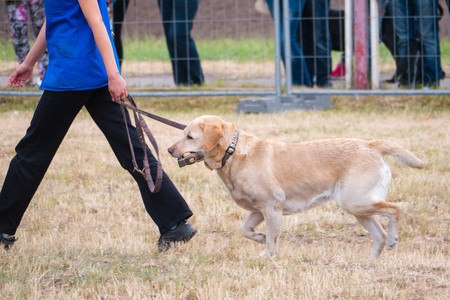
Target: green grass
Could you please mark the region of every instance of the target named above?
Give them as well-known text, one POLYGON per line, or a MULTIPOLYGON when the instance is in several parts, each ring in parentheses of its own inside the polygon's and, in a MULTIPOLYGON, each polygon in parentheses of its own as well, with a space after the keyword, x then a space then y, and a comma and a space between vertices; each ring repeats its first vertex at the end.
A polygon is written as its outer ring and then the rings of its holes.
MULTIPOLYGON (((200 54, 202 59, 207 60, 225 60, 229 59, 237 61, 260 60, 264 60, 271 59, 274 54, 274 45, 272 39, 264 38, 250 38, 238 40, 225 38, 210 40, 196 40, 196 45, 200 54)), ((130 60, 168 60, 169 56, 165 39, 163 38, 146 37, 142 38, 134 37, 124 37, 123 44, 125 55, 125 59, 130 60)), ((15 55, 14 50, 11 43, 6 43, 0 42, 0 60, 15 60, 15 55)))
MULTIPOLYGON (((262 38, 251 38, 239 40, 221 38, 223 39, 205 40, 196 40, 196 44, 202 60, 233 60, 237 61, 260 60, 265 60, 273 58, 274 48, 272 39, 262 38)), ((161 38, 149 38, 147 37, 139 39, 136 37, 124 40, 124 48, 126 59, 131 60, 168 60, 169 56, 166 44, 165 39, 161 38)))
MULTIPOLYGON (((196 44, 202 60, 225 60, 244 61, 255 60, 260 61, 273 59, 274 53, 274 44, 272 38, 253 38, 239 39, 220 38, 212 40, 206 39, 197 39, 196 44)), ((169 56, 165 40, 164 38, 160 38, 148 37, 140 38, 136 37, 125 37, 124 42, 125 60, 168 60, 169 56)), ((11 43, 0 43, 0 60, 14 60, 15 56, 13 48, 11 43)), ((441 40, 441 56, 443 63, 450 63, 450 44, 448 40, 441 40)), ((393 62, 392 58, 389 51, 383 43, 380 47, 380 54, 381 62, 393 62)), ((339 60, 341 52, 333 51, 333 59, 339 60)))
POLYGON ((0 42, 0 59, 3 60, 11 60, 16 59, 16 58, 12 43, 8 43, 0 42))

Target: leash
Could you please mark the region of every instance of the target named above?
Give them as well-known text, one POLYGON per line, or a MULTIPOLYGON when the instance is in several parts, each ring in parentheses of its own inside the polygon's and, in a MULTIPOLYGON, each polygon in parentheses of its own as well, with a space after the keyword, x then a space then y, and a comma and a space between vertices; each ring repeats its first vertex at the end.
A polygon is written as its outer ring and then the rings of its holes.
POLYGON ((141 114, 160 122, 178 129, 184 130, 186 127, 186 125, 167 119, 157 115, 155 115, 137 108, 136 104, 134 100, 131 96, 132 95, 128 95, 127 98, 130 101, 131 105, 126 103, 125 101, 119 100, 114 100, 122 106, 132 110, 136 113, 141 114))
MULTIPOLYGON (((127 98, 130 104, 127 103, 121 100, 112 100, 119 104, 121 109, 128 137, 129 145, 132 157, 132 162, 134 167, 134 171, 136 171, 143 175, 146 180, 151 193, 155 193, 159 192, 162 183, 163 171, 159 156, 159 152, 157 143, 142 115, 146 116, 160 122, 178 129, 185 130, 186 125, 173 121, 151 113, 142 110, 138 108, 133 98, 128 94, 127 98), (137 132, 141 146, 144 152, 143 169, 139 169, 137 164, 126 118, 125 108, 131 109, 133 112, 137 132), (155 181, 151 176, 147 153, 147 146, 145 140, 144 133, 146 134, 156 152, 157 158, 157 172, 155 181)), ((193 153, 185 157, 177 159, 180 167, 193 164, 204 157, 202 153, 193 153)))
POLYGON ((163 174, 162 165, 160 161, 158 146, 156 141, 145 121, 142 115, 144 115, 179 129, 184 129, 186 126, 182 124, 169 120, 147 112, 141 110, 137 107, 136 103, 132 97, 128 94, 127 98, 132 105, 128 104, 121 100, 113 100, 120 105, 128 137, 129 145, 132 157, 132 162, 134 167, 134 171, 136 171, 143 175, 146 180, 151 193, 158 193, 161 187, 163 174), (143 169, 139 169, 136 159, 129 131, 128 124, 126 118, 125 108, 130 108, 133 112, 136 129, 139 139, 139 141, 144 152, 143 169), (147 146, 145 140, 144 131, 156 152, 157 158, 157 171, 155 181, 151 176, 147 153, 147 146))

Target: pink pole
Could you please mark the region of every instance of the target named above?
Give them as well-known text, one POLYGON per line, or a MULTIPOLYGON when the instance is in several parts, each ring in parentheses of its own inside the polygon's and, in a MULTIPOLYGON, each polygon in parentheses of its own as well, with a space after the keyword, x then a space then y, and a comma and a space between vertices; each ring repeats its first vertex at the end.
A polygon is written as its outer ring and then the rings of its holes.
POLYGON ((356 89, 360 89, 362 90, 368 88, 368 61, 369 49, 368 45, 369 41, 368 32, 368 0, 355 0, 354 3, 354 32, 355 54, 355 81, 356 89))

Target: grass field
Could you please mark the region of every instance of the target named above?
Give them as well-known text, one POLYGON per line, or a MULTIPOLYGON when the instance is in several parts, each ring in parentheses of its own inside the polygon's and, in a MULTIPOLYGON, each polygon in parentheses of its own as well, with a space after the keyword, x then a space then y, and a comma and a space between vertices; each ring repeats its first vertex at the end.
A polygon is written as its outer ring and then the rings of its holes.
MULTIPOLYGON (((450 221, 450 104, 447 97, 363 98, 333 98, 334 108, 326 111, 292 111, 271 115, 235 115, 238 98, 137 99, 142 109, 185 123, 202 114, 216 114, 236 124, 238 128, 262 137, 294 142, 324 138, 345 137, 369 139, 387 139, 398 142, 429 164, 426 169, 418 170, 399 165, 393 158, 387 158, 394 174, 387 200, 401 206, 400 241, 395 250, 383 252, 377 261, 368 260, 372 244, 367 233, 352 216, 345 213, 334 203, 300 214, 284 217, 279 255, 271 259, 257 257, 264 246, 244 238, 238 230, 247 213, 233 202, 218 176, 199 164, 180 169, 165 149, 181 136, 180 131, 150 120, 149 124, 162 152, 162 165, 186 199, 194 213, 190 221, 199 231, 192 241, 162 254, 157 252, 156 243, 160 233, 145 211, 137 188, 129 175, 120 167, 103 136, 85 111, 81 112, 70 130, 23 219, 17 235, 20 239, 9 252, 0 249, 0 299, 450 299, 450 281, 449 229, 450 221)), ((16 145, 28 126, 37 98, 0 98, 0 179, 3 180, 16 145)), ((387 220, 380 218, 385 226, 387 220)))
MULTIPOLYGON (((273 38, 256 38, 230 39, 225 38, 207 39, 197 39, 196 43, 200 56, 202 60, 231 60, 240 62, 247 61, 259 61, 272 60, 275 52, 273 38)), ((165 40, 164 38, 134 37, 125 36, 123 41, 124 53, 124 59, 134 61, 149 61, 168 60, 170 59, 165 40)), ((15 61, 15 54, 11 43, 0 43, 0 60, 10 60, 15 61)), ((450 55, 450 44, 448 39, 442 39, 440 43, 442 64, 446 65, 449 63, 450 55)), ((394 63, 389 51, 384 44, 380 44, 380 63, 394 63)), ((339 61, 341 53, 333 51, 333 60, 339 61)))
MULTIPOLYGON (((201 89, 221 90, 226 89, 245 89, 266 88, 270 85, 274 85, 275 68, 273 39, 267 38, 252 38, 234 39, 218 38, 216 39, 197 39, 196 43, 201 59, 202 68, 207 82, 201 89)), ((160 81, 161 76, 172 76, 172 69, 165 39, 159 38, 136 37, 124 36, 124 59, 121 70, 124 77, 136 79, 134 85, 130 85, 130 88, 147 90, 156 88, 164 90, 174 87, 172 80, 160 81)), ((0 76, 9 76, 17 65, 17 61, 11 43, 4 44, 0 43, 0 76)), ((381 81, 392 77, 396 69, 394 61, 390 53, 384 44, 380 44, 379 72, 381 81)), ((450 44, 448 39, 441 39, 441 65, 447 74, 450 67, 450 44)), ((341 60, 342 52, 332 51, 332 70, 341 60)), ((332 89, 341 89, 344 84, 343 78, 334 80, 332 89)), ((448 80, 441 82, 440 90, 448 88, 448 80)), ((381 89, 392 89, 394 86, 383 83, 381 89)), ((282 67, 280 72, 284 75, 284 68, 282 67)), ((35 76, 37 76, 37 67, 35 67, 35 76)))

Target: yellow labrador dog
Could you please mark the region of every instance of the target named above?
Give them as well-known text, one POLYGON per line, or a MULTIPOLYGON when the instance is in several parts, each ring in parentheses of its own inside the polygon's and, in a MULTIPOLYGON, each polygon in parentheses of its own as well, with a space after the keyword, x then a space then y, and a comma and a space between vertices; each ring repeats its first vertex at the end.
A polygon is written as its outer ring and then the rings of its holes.
POLYGON ((371 258, 379 257, 387 241, 387 249, 392 249, 398 241, 397 229, 400 212, 399 206, 384 201, 386 197, 391 178, 390 169, 383 156, 390 155, 403 164, 415 168, 424 168, 424 163, 410 152, 393 142, 381 140, 367 141, 356 139, 338 139, 318 140, 299 143, 285 143, 277 141, 260 139, 241 130, 237 130, 234 124, 226 122, 217 116, 201 116, 188 124, 181 139, 167 150, 172 156, 180 159, 197 153, 202 156, 206 167, 216 171, 228 189, 234 201, 240 206, 250 212, 241 227, 242 235, 259 243, 265 243, 266 247, 261 256, 274 255, 277 251, 282 224, 282 215, 298 213, 333 200, 343 209, 353 215, 369 232, 374 243, 371 258), (389 220, 387 235, 374 215, 385 215, 389 220), (256 232, 255 228, 265 220, 266 224, 266 234, 256 232))

